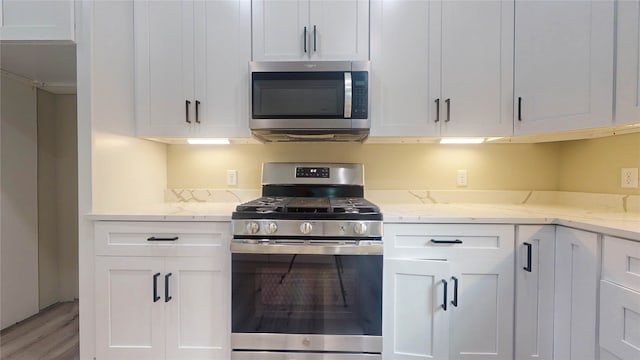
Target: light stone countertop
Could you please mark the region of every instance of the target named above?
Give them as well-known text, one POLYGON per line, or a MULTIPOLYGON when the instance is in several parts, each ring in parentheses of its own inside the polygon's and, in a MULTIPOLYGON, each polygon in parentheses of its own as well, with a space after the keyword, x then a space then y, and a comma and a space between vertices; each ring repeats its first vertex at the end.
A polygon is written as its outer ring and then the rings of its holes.
POLYGON ((631 213, 596 211, 556 205, 523 205, 501 204, 432 204, 412 205, 395 204, 382 207, 385 223, 463 223, 506 224, 556 224, 640 241, 640 213, 631 213))
MULTIPOLYGON (((453 204, 393 203, 387 204, 378 202, 386 223, 465 223, 488 224, 556 224, 640 241, 640 212, 621 212, 601 210, 587 210, 575 207, 555 205, 481 204, 471 204, 457 203, 453 204)), ((89 220, 116 221, 230 221, 231 215, 237 203, 227 202, 222 203, 206 202, 204 203, 166 203, 144 209, 134 211, 92 214, 88 215, 89 220)))
POLYGON ((88 220, 107 221, 230 221, 232 213, 238 203, 229 202, 181 203, 166 203, 140 208, 134 210, 112 211, 92 213, 87 215, 88 220))

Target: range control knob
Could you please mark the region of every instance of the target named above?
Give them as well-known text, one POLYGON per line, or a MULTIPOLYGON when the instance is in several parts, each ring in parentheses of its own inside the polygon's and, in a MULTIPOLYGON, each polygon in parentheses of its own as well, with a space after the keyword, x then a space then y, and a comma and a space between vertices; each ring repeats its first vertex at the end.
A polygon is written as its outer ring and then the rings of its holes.
POLYGON ((359 235, 364 235, 367 231, 367 225, 364 223, 358 223, 354 224, 354 232, 359 235))
POLYGON ((256 234, 260 229, 260 225, 256 222, 251 222, 246 225, 247 232, 250 234, 256 234))
POLYGON ((302 234, 307 235, 311 233, 312 229, 313 228, 311 223, 307 222, 305 222, 300 225, 300 230, 302 234))
POLYGON ((268 223, 265 231, 269 234, 273 234, 277 231, 278 227, 276 223, 272 222, 270 223, 268 223))

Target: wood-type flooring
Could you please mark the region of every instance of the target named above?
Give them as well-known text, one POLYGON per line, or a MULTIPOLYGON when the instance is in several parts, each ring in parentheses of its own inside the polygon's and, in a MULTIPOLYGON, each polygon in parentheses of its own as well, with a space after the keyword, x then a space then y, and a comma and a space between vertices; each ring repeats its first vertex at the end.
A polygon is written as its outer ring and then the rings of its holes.
POLYGON ((5 329, 0 332, 0 360, 79 360, 79 336, 78 301, 54 304, 29 318, 5 329))

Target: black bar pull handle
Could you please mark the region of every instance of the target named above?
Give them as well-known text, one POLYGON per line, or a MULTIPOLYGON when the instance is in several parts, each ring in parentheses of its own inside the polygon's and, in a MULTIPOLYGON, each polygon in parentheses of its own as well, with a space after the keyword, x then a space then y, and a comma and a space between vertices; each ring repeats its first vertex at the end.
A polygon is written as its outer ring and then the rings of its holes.
POLYGON ((524 270, 528 272, 532 272, 532 244, 526 242, 522 243, 527 247, 527 263, 525 267, 523 267, 524 270))
POLYGON ((307 53, 307 28, 308 27, 304 26, 303 44, 303 48, 305 53, 307 53))
POLYGON ((161 237, 157 237, 154 236, 147 238, 147 241, 175 241, 179 239, 180 238, 176 236, 174 237, 167 237, 165 238, 161 237))
POLYGON ((169 273, 165 275, 165 303, 170 301, 172 298, 169 294, 169 279, 172 274, 173 273, 169 273))
POLYGON ((518 121, 522 121, 522 111, 521 113, 522 107, 522 97, 518 97, 518 121))
POLYGON ((448 289, 448 285, 447 281, 443 279, 442 281, 443 285, 443 302, 441 306, 444 311, 447 311, 447 299, 448 289))
POLYGON ((199 124, 200 123, 199 116, 199 108, 200 102, 201 101, 197 100, 195 102, 195 122, 199 124))
POLYGON ((157 293, 157 279, 161 274, 159 273, 157 273, 153 275, 153 301, 154 303, 158 301, 160 298, 157 293))
POLYGON ((192 101, 186 100, 185 101, 185 106, 186 122, 190 124, 191 122, 189 115, 189 110, 191 102, 192 101))
POLYGON ((449 122, 451 120, 450 118, 451 102, 449 98, 445 99, 445 101, 447 107, 447 113, 446 117, 445 122, 449 122))
POLYGON ((457 277, 453 276, 455 277, 450 278, 453 280, 454 284, 454 292, 453 299, 451 302, 452 305, 456 307, 458 306, 458 285, 459 281, 457 277))
POLYGON ((317 52, 317 28, 315 24, 313 27, 313 33, 314 38, 313 45, 313 51, 316 52, 317 52))
POLYGON ((462 244, 463 242, 463 241, 458 239, 452 240, 443 240, 431 239, 430 242, 434 244, 462 244))
POLYGON ((436 117, 435 121, 437 124, 440 120, 440 100, 438 97, 436 100, 435 98, 436 108, 436 117))

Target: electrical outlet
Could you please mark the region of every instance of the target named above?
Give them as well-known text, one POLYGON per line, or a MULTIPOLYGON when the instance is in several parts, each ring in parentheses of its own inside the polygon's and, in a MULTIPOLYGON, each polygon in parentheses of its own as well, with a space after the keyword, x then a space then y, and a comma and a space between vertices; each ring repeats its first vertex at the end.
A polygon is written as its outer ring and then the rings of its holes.
POLYGON ((456 180, 457 186, 467 186, 467 170, 465 169, 461 169, 457 170, 457 176, 456 180))
POLYGON ((624 188, 638 188, 638 168, 622 168, 621 173, 621 187, 624 188))
POLYGON ((237 185, 238 178, 238 174, 237 170, 227 170, 227 185, 232 186, 233 186, 237 185))

